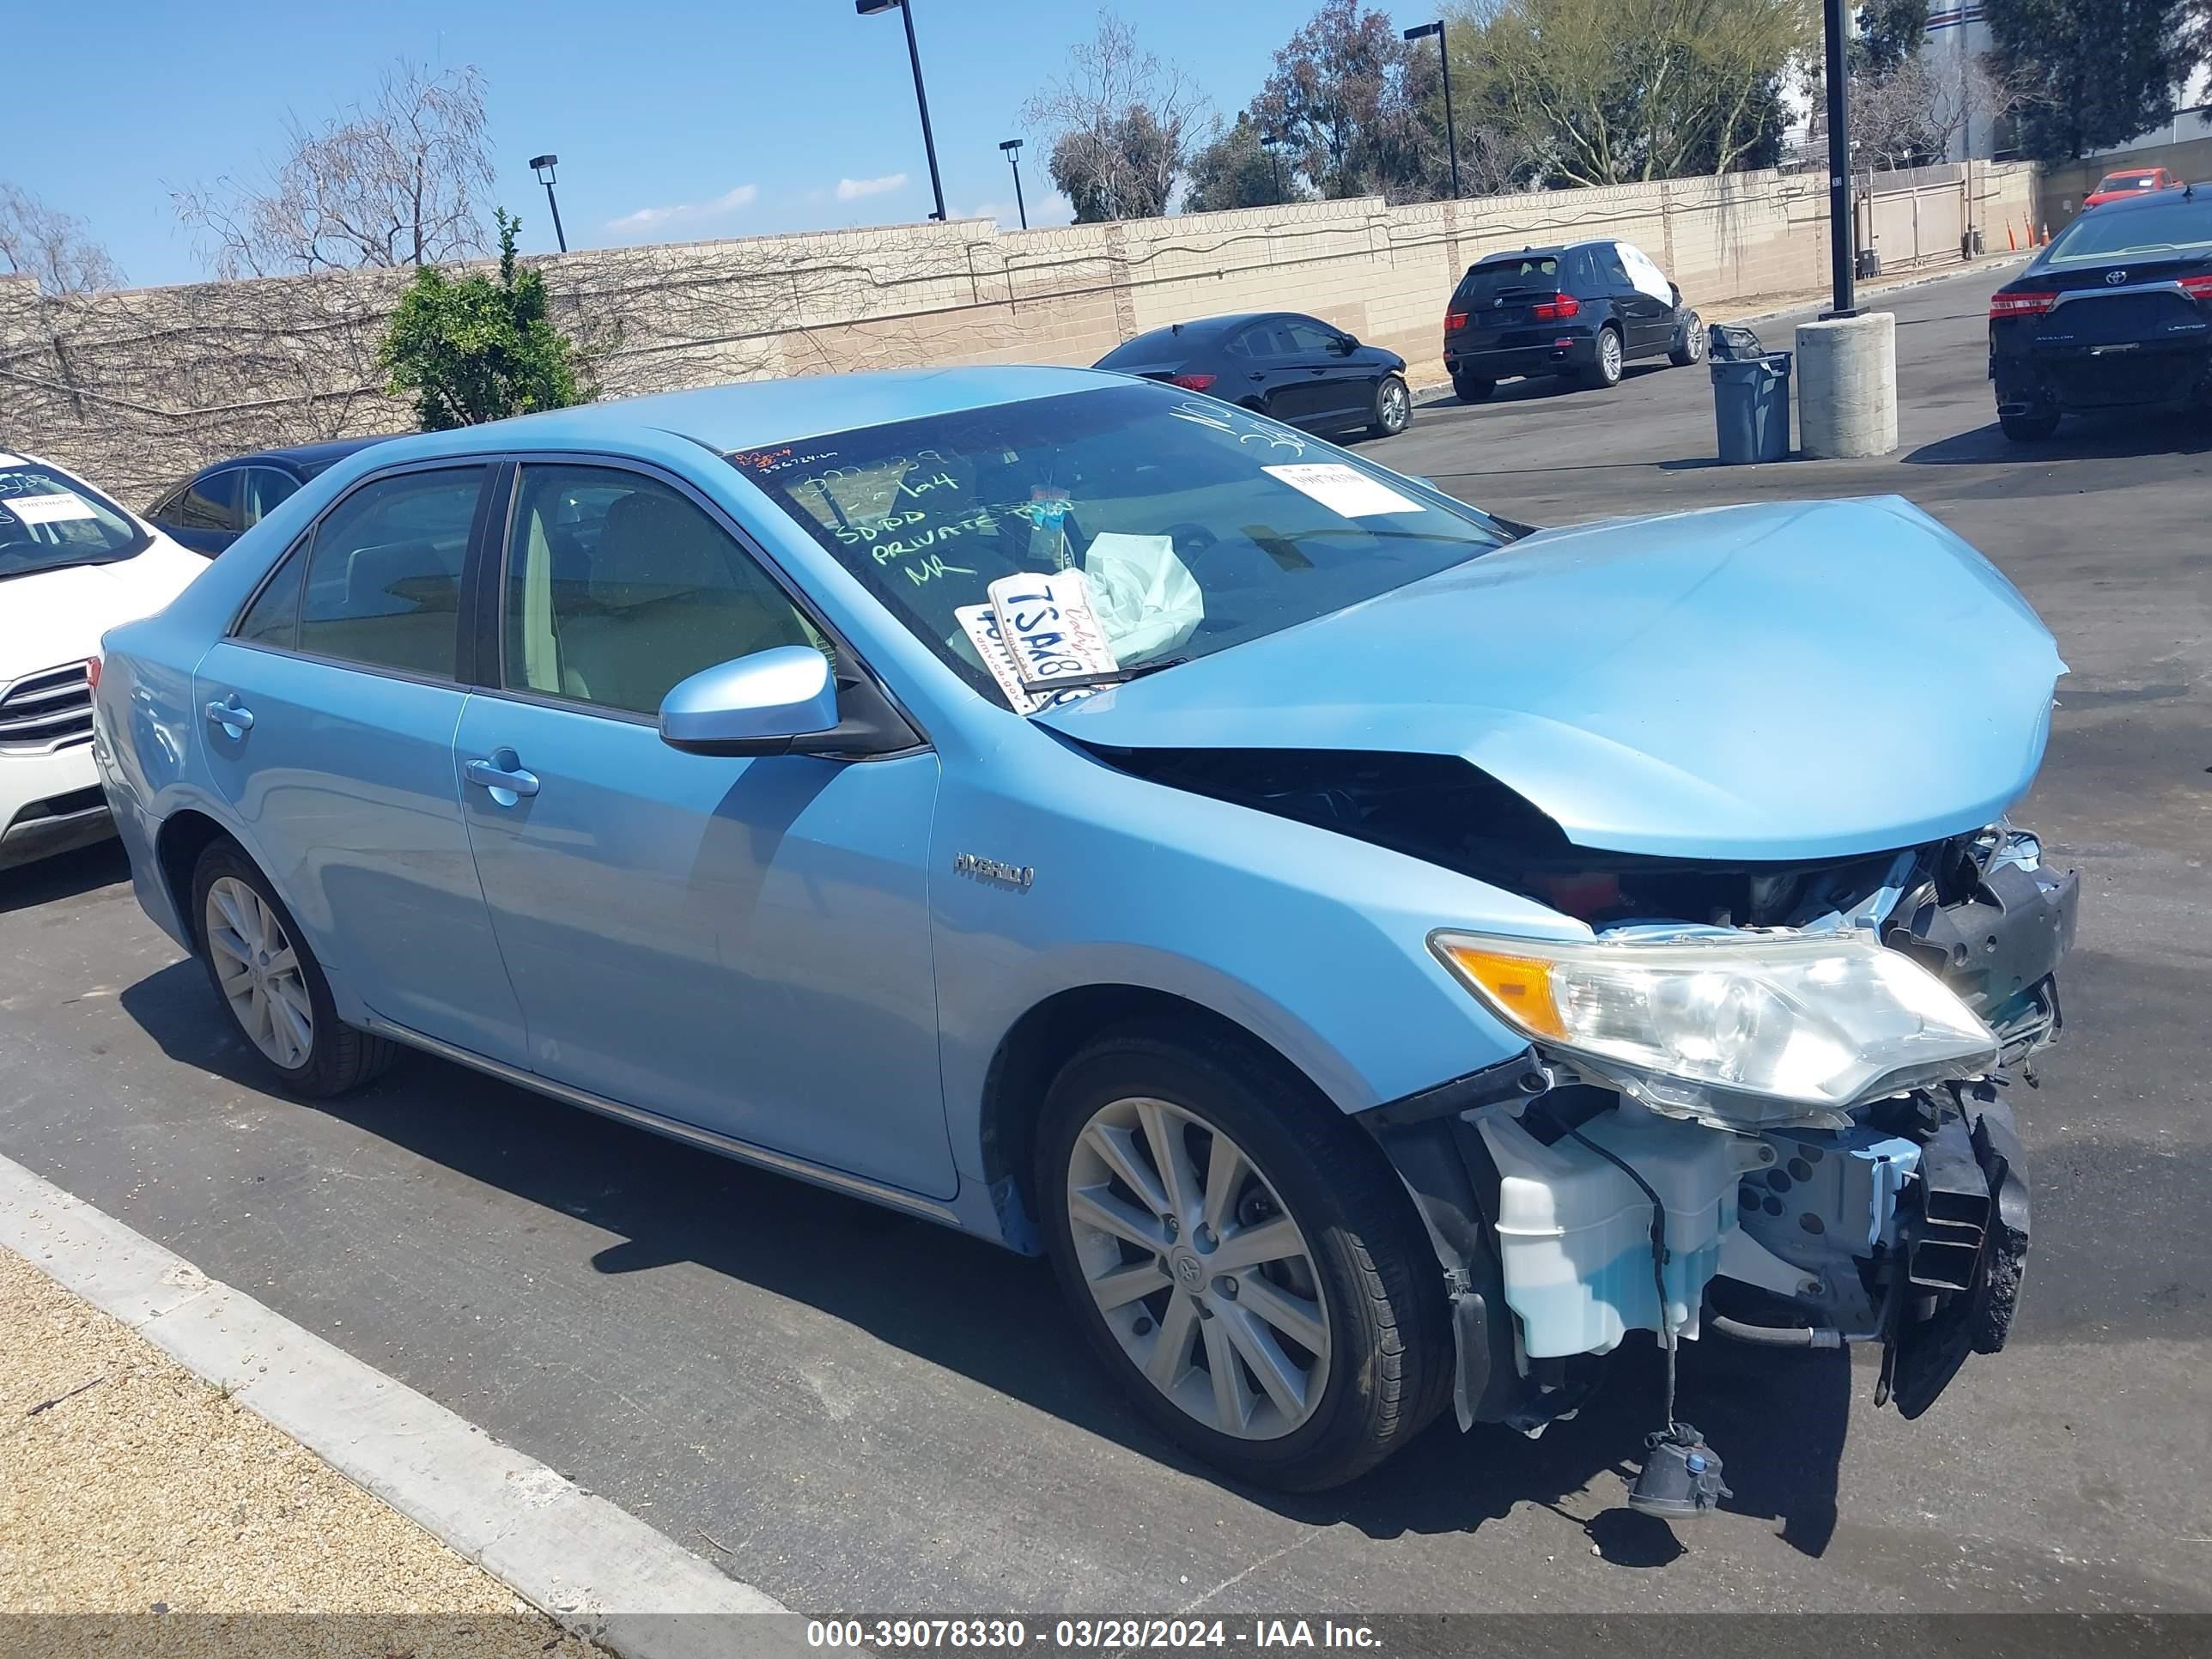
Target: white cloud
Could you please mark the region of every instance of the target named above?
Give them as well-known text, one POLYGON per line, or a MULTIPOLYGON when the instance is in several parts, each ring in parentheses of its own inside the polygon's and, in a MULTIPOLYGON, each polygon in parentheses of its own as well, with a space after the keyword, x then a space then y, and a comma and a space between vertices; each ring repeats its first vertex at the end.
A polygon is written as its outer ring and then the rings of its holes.
POLYGON ((899 173, 866 179, 841 179, 835 190, 836 198, 840 201, 851 201, 900 189, 907 184, 908 174, 899 173))
POLYGON ((665 226, 694 222, 721 217, 750 205, 758 197, 758 185, 750 183, 737 186, 708 202, 643 208, 609 222, 608 229, 619 233, 648 230, 665 226))

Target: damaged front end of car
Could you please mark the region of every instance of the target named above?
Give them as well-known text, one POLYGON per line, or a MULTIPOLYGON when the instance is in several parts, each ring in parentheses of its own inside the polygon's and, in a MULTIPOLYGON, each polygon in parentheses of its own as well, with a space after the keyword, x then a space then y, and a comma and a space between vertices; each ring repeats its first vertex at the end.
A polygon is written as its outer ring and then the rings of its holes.
POLYGON ((2036 837, 2004 822, 1918 846, 1813 861, 1729 862, 1601 853, 1573 845, 1539 809, 1459 758, 1400 754, 1152 750, 1115 757, 1144 775, 1390 847, 1536 900, 1587 925, 1588 937, 1564 942, 1438 930, 1430 949, 1528 1047, 1501 1063, 1360 1115, 1413 1194, 1443 1266, 1459 1357, 1454 1401, 1461 1425, 1501 1421, 1532 1435, 1577 1409, 1626 1331, 1652 1330, 1668 1355, 1668 1398, 1632 1503, 1666 1516, 1698 1514, 1721 1495, 1719 1458, 1672 1411, 1674 1343, 1704 1334, 1785 1348, 1880 1342, 1885 1353, 1875 1398, 1911 1419, 1927 1410, 1970 1354, 2002 1349, 2013 1317, 2029 1235, 2028 1181, 2007 1095, 2061 1027, 2057 971, 2074 938, 2077 879, 2047 867, 2036 837))

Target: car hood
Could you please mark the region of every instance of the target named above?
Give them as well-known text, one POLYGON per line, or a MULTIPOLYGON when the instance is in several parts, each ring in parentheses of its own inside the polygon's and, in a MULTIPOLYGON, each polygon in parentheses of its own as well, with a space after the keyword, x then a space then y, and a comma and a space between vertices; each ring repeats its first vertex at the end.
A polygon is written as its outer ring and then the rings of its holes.
POLYGON ((32 672, 96 655, 104 631, 161 610, 210 563, 157 534, 150 545, 134 556, 111 563, 75 565, 0 579, 0 685, 32 672))
POLYGON ((1982 556, 1907 501, 1890 499, 1738 507, 1547 531, 1355 606, 1037 716, 1069 738, 1104 749, 1371 750, 1459 756, 1530 801, 1579 846, 1626 853, 1729 860, 1810 860, 1903 847, 1980 827, 2024 793, 2041 761, 2056 678, 2065 671, 2051 636, 2028 604, 1982 556))

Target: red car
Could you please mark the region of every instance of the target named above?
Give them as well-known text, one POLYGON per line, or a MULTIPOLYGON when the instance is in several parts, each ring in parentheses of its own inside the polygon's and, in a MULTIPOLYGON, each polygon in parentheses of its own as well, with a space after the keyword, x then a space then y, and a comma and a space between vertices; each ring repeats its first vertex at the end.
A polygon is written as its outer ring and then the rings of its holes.
POLYGON ((2083 209, 2094 208, 2107 201, 2135 196, 2143 192, 2177 187, 2181 180, 2163 167, 2119 171, 2104 175, 2094 191, 2084 198, 2083 209))

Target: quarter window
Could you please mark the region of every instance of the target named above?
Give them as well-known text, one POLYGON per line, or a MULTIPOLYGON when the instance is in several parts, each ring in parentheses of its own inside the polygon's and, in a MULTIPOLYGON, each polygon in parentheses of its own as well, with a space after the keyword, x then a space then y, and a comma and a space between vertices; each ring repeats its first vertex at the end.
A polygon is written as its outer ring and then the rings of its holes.
POLYGON ((739 544, 681 491, 647 476, 607 468, 544 465, 523 468, 505 578, 503 649, 506 686, 639 714, 654 714, 670 689, 704 668, 777 646, 826 644, 781 588, 739 544))
POLYGON ((298 633, 298 647, 307 653, 436 678, 455 678, 460 574, 486 469, 476 466, 404 474, 372 482, 347 495, 318 526, 308 557, 298 633))
POLYGON ((296 545, 287 556, 241 619, 234 636, 239 640, 289 649, 296 646, 303 574, 307 561, 296 545))

